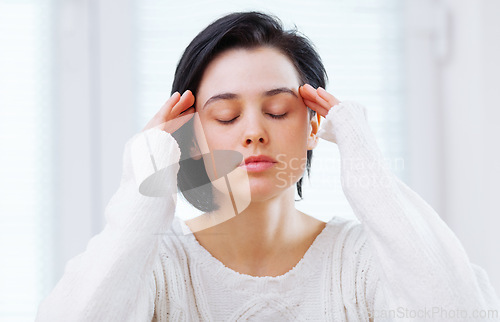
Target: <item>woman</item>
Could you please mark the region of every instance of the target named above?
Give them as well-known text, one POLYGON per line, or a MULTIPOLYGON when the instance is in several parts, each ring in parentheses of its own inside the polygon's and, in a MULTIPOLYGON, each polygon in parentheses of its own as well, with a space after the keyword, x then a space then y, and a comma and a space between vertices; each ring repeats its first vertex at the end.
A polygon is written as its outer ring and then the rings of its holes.
POLYGON ((284 31, 277 20, 260 12, 230 14, 214 22, 199 34, 186 49, 177 68, 171 97, 149 123, 126 144, 121 186, 106 208, 107 226, 90 241, 86 251, 68 262, 64 275, 54 290, 40 305, 38 321, 188 321, 245 320, 384 321, 400 318, 435 321, 450 318, 467 321, 479 321, 478 310, 499 309, 498 299, 483 270, 470 262, 460 242, 429 205, 384 167, 379 149, 366 121, 366 108, 354 102, 341 102, 324 90, 326 73, 319 57, 307 39, 292 31, 284 31), (309 166, 318 137, 336 143, 340 149, 342 188, 360 222, 335 217, 326 224, 294 208, 295 185, 301 195, 301 176, 309 166), (177 190, 175 183, 176 173, 183 196, 205 214, 185 223, 174 216, 177 190), (320 129, 318 114, 324 118, 320 129))

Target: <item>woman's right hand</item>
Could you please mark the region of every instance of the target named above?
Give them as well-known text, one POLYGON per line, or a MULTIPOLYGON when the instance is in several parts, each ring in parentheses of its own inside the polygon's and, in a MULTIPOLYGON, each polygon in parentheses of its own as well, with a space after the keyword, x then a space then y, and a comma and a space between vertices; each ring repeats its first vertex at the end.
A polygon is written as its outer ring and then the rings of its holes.
POLYGON ((145 131, 154 127, 158 128, 169 133, 173 133, 182 126, 189 121, 194 114, 194 104, 195 98, 190 90, 186 90, 181 96, 179 92, 175 92, 166 102, 161 108, 142 130, 141 132, 145 131))

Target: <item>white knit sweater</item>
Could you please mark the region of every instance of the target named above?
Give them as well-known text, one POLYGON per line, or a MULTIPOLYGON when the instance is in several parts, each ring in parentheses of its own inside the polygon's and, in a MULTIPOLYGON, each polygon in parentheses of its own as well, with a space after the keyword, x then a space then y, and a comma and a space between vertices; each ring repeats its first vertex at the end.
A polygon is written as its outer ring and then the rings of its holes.
POLYGON ((430 206, 386 168, 366 118, 366 108, 354 102, 343 102, 331 108, 318 134, 322 139, 337 143, 341 158, 341 182, 343 190, 359 222, 336 217, 330 220, 297 265, 285 274, 277 277, 256 277, 238 273, 225 266, 200 245, 185 223, 174 216, 177 189, 175 180, 178 166, 171 167, 165 175, 171 184, 164 188, 163 197, 146 197, 138 192, 138 185, 151 167, 134 147, 147 136, 157 166, 175 164, 180 158, 180 147, 170 134, 154 129, 137 134, 126 143, 121 184, 105 210, 107 224, 103 231, 91 239, 85 252, 68 261, 63 277, 49 296, 40 305, 36 321, 296 321, 446 321, 447 317, 454 321, 496 321, 500 318, 479 319, 476 314, 500 313, 500 302, 483 269, 471 263, 458 239, 430 206))

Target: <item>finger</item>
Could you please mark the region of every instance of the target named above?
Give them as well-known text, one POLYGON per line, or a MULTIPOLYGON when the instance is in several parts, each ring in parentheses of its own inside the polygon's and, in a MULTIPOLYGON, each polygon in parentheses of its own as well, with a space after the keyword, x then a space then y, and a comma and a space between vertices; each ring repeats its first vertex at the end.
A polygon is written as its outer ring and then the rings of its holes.
POLYGON ((323 99, 329 104, 329 107, 332 107, 340 103, 340 101, 331 94, 321 87, 320 86, 317 90, 318 95, 323 99))
POLYGON ((176 131, 191 119, 194 113, 194 106, 192 106, 194 103, 194 96, 190 90, 186 90, 172 109, 169 114, 165 115, 161 122, 160 129, 169 133, 173 133, 176 131))
POLYGON ((323 98, 318 94, 318 90, 316 90, 314 100, 316 103, 320 105, 324 108, 328 110, 329 110, 331 106, 329 102, 323 98))
POLYGON ((309 99, 304 99, 304 104, 305 102, 306 106, 314 110, 321 115, 325 117, 326 117, 327 113, 328 113, 328 109, 325 108, 314 101, 308 100, 309 99))
POLYGON ((187 113, 181 114, 177 117, 171 120, 162 123, 161 129, 169 133, 173 133, 176 131, 191 119, 194 115, 194 107, 192 107, 184 111, 187 113))
POLYGON ((307 84, 304 85, 299 87, 299 93, 301 96, 305 104, 310 108, 314 110, 319 114, 324 116, 328 113, 328 109, 323 106, 319 105, 317 101, 317 96, 316 89, 314 89, 311 85, 307 84))
POLYGON ((186 90, 172 109, 172 116, 175 117, 185 110, 193 106, 195 100, 194 96, 190 90, 186 90))
POLYGON ((306 84, 302 87, 303 91, 303 98, 315 102, 328 110, 331 106, 329 102, 324 99, 318 94, 318 90, 317 90, 309 84, 306 84))
POLYGON ((316 89, 314 89, 311 85, 307 84, 303 85, 304 86, 299 87, 299 92, 303 98, 311 100, 314 100, 316 96, 316 89))
POLYGON ((164 119, 165 115, 168 115, 170 111, 175 105, 179 100, 181 96, 179 92, 175 91, 171 96, 164 104, 156 114, 155 117, 157 117, 161 119, 164 119))
MULTIPOLYGON (((164 104, 160 109, 154 116, 147 124, 142 131, 144 131, 153 127, 160 128, 158 129, 164 130, 166 125, 164 124, 169 120, 176 117, 172 117, 173 114, 172 111, 180 102, 182 97, 179 92, 175 92, 164 104)), ((190 96, 185 92, 184 98, 183 98, 186 103, 186 96, 190 96)), ((189 100, 188 101, 189 104, 189 100)))
POLYGON ((194 106, 192 106, 187 109, 181 112, 180 115, 185 115, 192 114, 196 111, 195 110, 194 106))

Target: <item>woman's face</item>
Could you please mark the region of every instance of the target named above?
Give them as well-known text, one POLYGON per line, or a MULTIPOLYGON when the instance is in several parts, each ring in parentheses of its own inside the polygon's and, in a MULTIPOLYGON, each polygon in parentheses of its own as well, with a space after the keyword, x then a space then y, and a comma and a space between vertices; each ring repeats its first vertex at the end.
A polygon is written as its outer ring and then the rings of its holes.
POLYGON ((260 171, 247 170, 252 200, 266 200, 279 194, 293 185, 303 176, 306 165, 307 150, 316 147, 317 118, 309 119, 308 110, 298 92, 299 78, 297 71, 291 61, 276 49, 265 47, 252 49, 234 49, 223 52, 210 63, 204 72, 197 94, 195 107, 204 130, 195 127, 195 134, 202 153, 217 150, 232 150, 243 154, 243 160, 251 156, 264 155, 271 157, 276 161, 271 167, 260 171))

